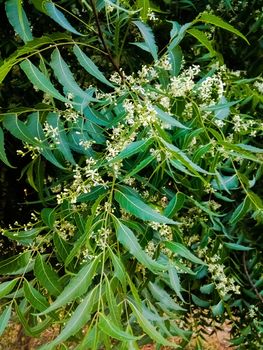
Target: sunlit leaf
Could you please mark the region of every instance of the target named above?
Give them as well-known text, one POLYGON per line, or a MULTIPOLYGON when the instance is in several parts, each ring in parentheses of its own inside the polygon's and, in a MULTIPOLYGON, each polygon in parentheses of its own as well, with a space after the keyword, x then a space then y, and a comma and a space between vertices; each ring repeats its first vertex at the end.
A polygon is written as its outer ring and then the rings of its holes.
POLYGON ((30 27, 30 24, 27 17, 25 12, 22 6, 22 1, 16 0, 9 0, 5 2, 6 12, 9 21, 18 35, 20 36, 25 43, 29 41, 33 40, 33 38, 30 27))

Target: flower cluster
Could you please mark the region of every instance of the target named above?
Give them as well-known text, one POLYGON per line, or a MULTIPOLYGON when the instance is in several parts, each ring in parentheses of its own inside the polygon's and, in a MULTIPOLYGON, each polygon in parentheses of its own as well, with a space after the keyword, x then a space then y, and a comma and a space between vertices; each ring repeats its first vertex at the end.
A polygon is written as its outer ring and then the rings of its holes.
POLYGON ((73 181, 68 186, 64 186, 63 191, 57 194, 57 203, 60 204, 65 200, 67 200, 71 203, 76 203, 78 197, 82 194, 90 192, 93 187, 98 185, 107 186, 107 181, 103 180, 97 169, 96 165, 96 161, 92 158, 87 158, 84 166, 77 165, 72 169, 73 173, 73 181))

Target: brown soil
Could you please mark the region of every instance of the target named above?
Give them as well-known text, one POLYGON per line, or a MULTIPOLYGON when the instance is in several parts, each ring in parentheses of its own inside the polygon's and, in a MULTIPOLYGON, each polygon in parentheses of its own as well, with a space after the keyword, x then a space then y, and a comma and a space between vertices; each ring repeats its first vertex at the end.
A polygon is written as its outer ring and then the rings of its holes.
MULTIPOLYGON (((32 338, 25 335, 21 326, 12 323, 3 335, 0 340, 0 350, 36 350, 39 346, 44 344, 52 340, 58 334, 58 329, 54 328, 50 328, 43 333, 40 338, 32 338)), ((211 328, 207 328, 206 331, 208 334, 202 342, 204 350, 227 350, 231 349, 229 342, 230 336, 230 332, 231 328, 228 324, 224 324, 224 330, 220 331, 216 331, 211 328)), ((149 344, 144 346, 141 350, 155 350, 156 348, 154 344, 149 344)), ((194 350, 195 348, 196 340, 194 340, 188 345, 187 350, 194 350)), ((170 340, 178 344, 178 337, 170 340)), ((167 347, 163 347, 163 350, 169 350, 173 348, 167 347)), ((74 350, 74 346, 70 348, 74 350)))

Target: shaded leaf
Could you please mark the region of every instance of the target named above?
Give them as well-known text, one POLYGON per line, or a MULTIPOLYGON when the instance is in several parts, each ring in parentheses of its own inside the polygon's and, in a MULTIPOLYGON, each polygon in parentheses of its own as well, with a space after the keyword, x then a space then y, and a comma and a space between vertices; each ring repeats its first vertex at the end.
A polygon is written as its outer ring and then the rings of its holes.
POLYGON ((232 225, 236 224, 248 211, 250 208, 251 202, 248 196, 247 195, 243 202, 238 205, 232 214, 229 221, 229 224, 232 225))
POLYGON ((178 277, 177 271, 170 263, 168 269, 170 281, 171 286, 176 293, 179 298, 184 302, 185 302, 181 293, 181 288, 179 276, 178 277))
POLYGON ((131 177, 143 169, 151 163, 155 158, 155 156, 151 155, 142 160, 139 164, 135 166, 135 168, 130 171, 127 175, 127 177, 131 177))
POLYGON ((0 336, 2 335, 6 328, 10 319, 11 315, 11 311, 12 309, 11 304, 8 306, 7 306, 0 316, 0 336))
POLYGON ((178 311, 186 311, 181 306, 174 302, 174 301, 170 295, 160 286, 156 283, 149 282, 149 289, 151 292, 154 298, 157 300, 169 310, 178 311))
POLYGON ((44 311, 49 305, 49 304, 45 297, 37 290, 26 280, 25 279, 23 287, 24 295, 29 302, 36 310, 40 311, 44 311))
POLYGON ((139 339, 139 337, 134 336, 131 334, 122 330, 119 326, 113 323, 112 319, 109 318, 102 314, 100 314, 99 317, 99 327, 103 332, 107 334, 111 337, 119 340, 125 342, 139 339))
POLYGON ((231 250, 243 251, 247 251, 253 249, 253 248, 241 245, 242 244, 230 243, 225 242, 224 245, 225 246, 231 250))
POLYGON ((185 199, 185 195, 183 193, 179 192, 177 192, 175 196, 172 199, 164 210, 164 215, 168 217, 171 217, 183 207, 185 199))
POLYGON ((162 265, 151 259, 151 257, 147 255, 141 247, 137 239, 134 234, 128 227, 118 220, 116 218, 117 230, 117 238, 120 243, 144 266, 146 267, 153 272, 166 270, 166 267, 162 265))
POLYGON ((18 281, 18 279, 14 279, 10 281, 2 282, 0 285, 0 299, 3 298, 3 297, 11 292, 17 283, 18 281))
POLYGON ((47 124, 51 125, 52 127, 57 129, 58 131, 55 142, 56 143, 56 147, 63 155, 65 159, 66 160, 72 164, 75 165, 76 163, 71 152, 68 142, 67 134, 66 134, 64 125, 62 123, 58 114, 56 113, 49 113, 47 117, 47 124))
POLYGON ((117 255, 116 256, 110 248, 109 251, 114 268, 114 275, 116 276, 123 286, 125 286, 127 283, 126 279, 125 268, 120 258, 117 255))
POLYGON ((99 256, 90 263, 84 265, 76 275, 72 278, 68 284, 54 302, 43 312, 40 314, 45 314, 50 312, 68 303, 84 294, 87 290, 91 283, 93 278, 95 275, 100 256, 99 256))
POLYGON ((8 166, 12 168, 13 168, 15 167, 11 165, 8 160, 6 155, 4 143, 4 134, 2 129, 0 126, 0 160, 1 160, 8 166))
POLYGON ((223 315, 224 311, 224 305, 222 300, 220 300, 218 304, 214 305, 211 307, 213 315, 216 316, 218 316, 223 315))
POLYGON ((140 311, 131 301, 128 301, 129 304, 139 324, 145 333, 148 334, 151 339, 155 341, 159 344, 166 346, 170 346, 174 348, 178 348, 178 345, 167 340, 163 337, 151 323, 140 311))
POLYGON ((177 47, 176 45, 173 49, 169 49, 168 52, 169 60, 172 66, 172 70, 171 71, 173 76, 177 76, 179 73, 181 69, 183 56, 182 51, 179 45, 177 47))
POLYGON ((23 253, 18 255, 15 255, 7 259, 3 260, 0 261, 0 274, 5 275, 14 275, 22 273, 32 270, 34 264, 30 264, 31 254, 29 251, 27 251, 23 253))
POLYGON ((92 310, 97 301, 98 297, 98 285, 93 289, 92 289, 78 306, 60 333, 53 341, 46 345, 45 345, 39 349, 46 350, 53 349, 57 345, 66 340, 71 336, 75 334, 84 326, 85 326, 90 319, 92 310))
POLYGON ((61 293, 62 289, 61 285, 59 283, 59 278, 58 274, 54 271, 52 267, 44 261, 44 259, 41 254, 38 254, 36 260, 34 268, 34 272, 37 279, 42 286, 48 290, 51 295, 57 296, 61 293))

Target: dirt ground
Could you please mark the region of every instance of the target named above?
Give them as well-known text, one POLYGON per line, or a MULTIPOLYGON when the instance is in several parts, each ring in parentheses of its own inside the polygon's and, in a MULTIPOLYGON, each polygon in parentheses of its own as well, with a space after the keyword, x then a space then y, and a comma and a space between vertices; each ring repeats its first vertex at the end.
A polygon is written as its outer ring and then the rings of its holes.
MULTIPOLYGON (((36 350, 39 346, 44 344, 53 339, 57 332, 57 329, 49 329, 42 334, 41 338, 32 338, 25 336, 21 327, 16 324, 12 324, 5 332, 0 339, 0 350, 36 350)), ((231 328, 228 324, 224 324, 222 331, 215 331, 214 333, 212 328, 207 328, 206 330, 209 335, 207 335, 205 340, 203 343, 203 350, 227 350, 231 349, 229 342, 230 336, 230 332, 231 328)), ((141 350, 155 350, 156 348, 154 344, 144 345, 141 350)), ((186 350, 195 350, 195 340, 193 340, 186 350)), ((178 344, 178 339, 174 338, 175 339, 170 340, 178 344)), ((163 347, 163 350, 168 350, 173 349, 168 347, 163 347)), ((74 345, 69 348, 74 349, 74 345)))

